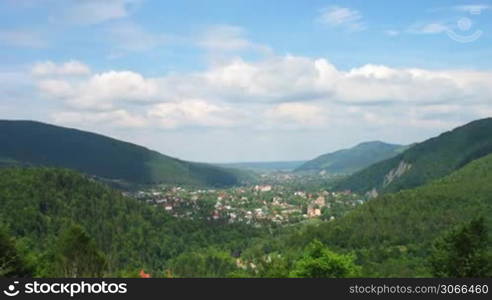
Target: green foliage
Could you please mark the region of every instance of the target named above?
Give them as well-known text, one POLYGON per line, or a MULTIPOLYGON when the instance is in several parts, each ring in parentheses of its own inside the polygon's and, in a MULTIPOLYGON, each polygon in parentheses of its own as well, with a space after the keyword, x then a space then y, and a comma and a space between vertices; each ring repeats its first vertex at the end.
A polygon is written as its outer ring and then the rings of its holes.
POLYGON ((352 175, 338 184, 336 189, 348 189, 360 193, 366 192, 375 188, 380 191, 387 192, 394 192, 423 185, 431 181, 445 176, 462 167, 471 161, 487 155, 492 152, 492 118, 487 118, 470 123, 413 146, 396 157, 377 163, 352 175), (393 170, 397 169, 401 162, 412 165, 401 177, 394 179, 390 184, 385 184, 385 177, 393 170))
POLYGON ((467 224, 451 231, 435 241, 432 253, 429 259, 429 262, 433 275, 437 277, 462 277, 477 278, 490 276, 492 269, 492 258, 487 252, 488 236, 483 217, 473 220, 467 224))
POLYGON ((305 163, 296 169, 296 171, 319 171, 324 170, 334 174, 350 174, 365 168, 373 164, 393 157, 400 153, 400 151, 407 146, 395 145, 376 141, 374 142, 368 142, 360 144, 352 148, 340 150, 335 152, 322 155, 305 163))
POLYGON ((304 257, 296 262, 294 269, 289 276, 297 278, 301 277, 314 278, 336 278, 357 277, 360 273, 360 268, 355 263, 355 257, 352 255, 338 254, 328 249, 319 240, 315 240, 306 247, 304 257))
POLYGON ((73 225, 62 232, 55 246, 55 276, 59 276, 69 278, 94 277, 102 277, 107 266, 105 257, 97 248, 94 242, 80 226, 73 225))
POLYGON ((24 259, 19 252, 13 239, 8 233, 6 228, 0 225, 0 277, 23 277, 32 275, 32 271, 24 259))
POLYGON ((188 278, 199 277, 222 278, 226 277, 237 269, 236 267, 235 260, 231 257, 229 253, 213 248, 204 249, 183 253, 171 261, 170 266, 172 274, 178 277, 183 277, 188 278))
POLYGON ((167 156, 140 146, 87 132, 28 121, 0 121, 0 165, 26 165, 63 167, 76 170, 103 178, 120 181, 140 184, 163 183, 217 186, 228 186, 237 184, 244 174, 234 170, 228 170, 212 165, 193 163, 180 160, 167 156))
MULTIPOLYGON (((421 187, 392 194, 387 194, 368 201, 342 217, 334 221, 311 224, 307 223, 297 227, 286 228, 276 241, 267 241, 254 247, 260 248, 264 245, 268 245, 271 252, 285 253, 289 251, 299 251, 313 240, 318 239, 335 251, 342 253, 353 250, 357 255, 357 263, 362 266, 362 275, 370 277, 415 277, 432 275, 426 264, 433 241, 454 226, 470 221, 478 215, 486 215, 485 225, 489 232, 492 227, 492 160, 492 154, 468 164, 445 178, 439 179, 421 187)), ((488 247, 491 247, 489 238, 488 247)))
POLYGON ((122 274, 129 274, 144 267, 147 272, 158 273, 168 268, 170 260, 185 252, 193 251, 197 249, 216 246, 231 253, 246 248, 259 237, 265 235, 264 231, 244 224, 219 224, 173 218, 160 207, 154 207, 134 199, 125 197, 105 185, 73 171, 61 169, 39 168, 0 169, 0 220, 9 226, 12 235, 23 240, 24 248, 30 250, 30 256, 36 265, 36 276, 63 276, 59 274, 52 274, 51 266, 56 262, 56 251, 51 246, 57 244, 59 234, 73 224, 79 225, 94 241, 96 247, 105 255, 107 262, 107 275, 122 274))

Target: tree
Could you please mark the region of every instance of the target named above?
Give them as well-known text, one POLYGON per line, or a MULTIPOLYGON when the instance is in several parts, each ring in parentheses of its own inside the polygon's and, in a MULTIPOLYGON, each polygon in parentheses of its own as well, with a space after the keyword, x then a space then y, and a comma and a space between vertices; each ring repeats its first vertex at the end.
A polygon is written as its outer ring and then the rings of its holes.
POLYGON ((490 255, 487 252, 487 243, 488 235, 483 216, 447 233, 442 237, 437 239, 434 243, 431 255, 430 254, 429 263, 432 274, 437 277, 486 277, 490 275, 491 269, 490 255))
POLYGON ((296 262, 294 268, 291 272, 290 277, 325 278, 334 278, 357 277, 360 273, 360 268, 354 263, 355 257, 351 255, 338 254, 330 250, 317 240, 313 240, 304 250, 304 255, 300 260, 296 262))
POLYGON ((10 236, 7 231, 4 227, 0 226, 0 277, 21 277, 32 276, 32 271, 27 264, 24 259, 20 255, 16 248, 14 240, 10 236))
POLYGON ((83 277, 102 277, 103 274, 106 268, 106 260, 102 253, 97 248, 94 242, 80 226, 76 225, 73 225, 63 232, 58 240, 55 250, 55 254, 56 276, 76 278, 83 277))
POLYGON ((191 278, 198 277, 226 277, 231 273, 237 270, 234 258, 229 255, 229 253, 213 248, 207 248, 190 252, 182 253, 171 262, 172 273, 179 277, 191 278))

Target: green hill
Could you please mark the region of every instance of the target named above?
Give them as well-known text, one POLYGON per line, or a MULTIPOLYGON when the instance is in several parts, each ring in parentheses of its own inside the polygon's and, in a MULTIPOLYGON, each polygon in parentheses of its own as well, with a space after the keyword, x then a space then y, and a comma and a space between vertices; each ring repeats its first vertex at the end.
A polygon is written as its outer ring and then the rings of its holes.
POLYGON ((322 155, 305 163, 296 169, 295 171, 320 171, 324 170, 330 173, 339 174, 351 174, 375 163, 395 156, 405 149, 405 146, 384 143, 377 141, 362 143, 352 148, 340 150, 335 152, 322 155))
POLYGON ((50 166, 68 168, 107 179, 128 181, 127 182, 144 184, 153 183, 167 183, 214 186, 230 186, 238 183, 239 175, 236 171, 205 164, 188 162, 173 158, 134 144, 121 141, 93 133, 29 121, 10 121, 0 120, 0 166, 19 165, 50 166))
POLYGON ((50 273, 53 261, 52 253, 61 232, 72 225, 79 225, 94 240, 97 247, 108 260, 108 267, 105 273, 109 276, 121 276, 121 272, 139 270, 143 268, 147 271, 157 272, 162 275, 170 260, 183 252, 212 247, 219 247, 231 252, 238 250, 252 242, 255 236, 259 236, 260 230, 244 224, 226 224, 211 222, 177 219, 166 213, 162 207, 155 207, 131 198, 124 197, 120 192, 111 189, 105 185, 75 171, 64 169, 42 168, 2 168, 0 172, 0 229, 6 225, 10 234, 17 239, 20 248, 27 252, 34 265, 38 276, 60 276, 50 273))
POLYGON ((454 226, 468 222, 478 216, 484 216, 489 230, 489 248, 492 247, 492 195, 492 154, 471 162, 462 168, 443 178, 439 179, 420 187, 381 196, 370 200, 340 219, 315 226, 309 226, 298 232, 291 234, 280 248, 299 247, 307 244, 313 239, 317 238, 333 248, 356 252, 360 263, 365 269, 365 274, 369 276, 395 276, 400 277, 429 276, 425 263, 433 241, 454 226))
POLYGON ((473 160, 484 156, 492 152, 492 118, 475 121, 415 145, 397 156, 370 166, 352 175, 338 184, 336 188, 341 189, 346 189, 361 193, 375 189, 380 192, 393 192, 422 185, 434 179, 445 176, 458 169, 473 160))

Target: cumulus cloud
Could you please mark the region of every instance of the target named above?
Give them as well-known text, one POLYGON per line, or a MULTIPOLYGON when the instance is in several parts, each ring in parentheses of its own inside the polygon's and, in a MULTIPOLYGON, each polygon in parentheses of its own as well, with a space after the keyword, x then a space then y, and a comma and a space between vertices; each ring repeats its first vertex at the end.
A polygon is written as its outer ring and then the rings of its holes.
POLYGON ((317 20, 321 23, 334 27, 340 27, 345 28, 351 31, 360 31, 366 29, 366 27, 362 21, 362 16, 360 12, 356 10, 345 7, 335 6, 331 6, 321 10, 321 13, 317 20))
POLYGON ((113 110, 115 106, 119 106, 115 102, 123 103, 130 102, 134 103, 151 102, 158 96, 158 87, 154 79, 146 79, 140 74, 129 71, 111 71, 107 72, 95 74, 85 79, 71 81, 64 79, 46 79, 38 82, 39 89, 48 97, 64 100, 69 105, 77 109, 95 110, 98 111, 113 110))
POLYGON ((213 65, 204 71, 169 75, 158 77, 146 77, 139 73, 128 71, 110 71, 72 78, 45 77, 38 79, 38 86, 45 98, 56 99, 78 111, 88 111, 100 114, 124 109, 130 112, 139 111, 138 116, 164 128, 174 128, 194 126, 216 127, 248 126, 252 128, 281 127, 286 123, 302 127, 320 127, 337 122, 360 120, 372 124, 387 125, 400 122, 406 116, 415 122, 409 124, 443 125, 428 121, 444 115, 459 115, 458 107, 470 111, 471 115, 478 116, 473 107, 487 105, 492 97, 492 73, 485 71, 459 70, 432 70, 412 68, 397 68, 381 65, 365 65, 347 70, 338 69, 325 58, 316 59, 286 55, 268 58, 264 60, 252 62, 236 59, 220 65, 213 65), (411 110, 417 107, 427 107, 420 110, 411 110))
POLYGON ((64 63, 57 64, 51 61, 39 62, 33 65, 31 70, 31 74, 35 76, 48 76, 59 75, 63 76, 80 75, 87 75, 91 73, 90 68, 86 65, 76 60, 72 60, 64 63))
POLYGON ((240 117, 238 112, 224 106, 219 106, 206 101, 197 99, 198 100, 188 100, 180 102, 175 102, 163 103, 153 106, 148 112, 148 116, 156 119, 158 124, 165 128, 171 129, 179 127, 201 126, 204 127, 232 127, 238 123, 240 117))

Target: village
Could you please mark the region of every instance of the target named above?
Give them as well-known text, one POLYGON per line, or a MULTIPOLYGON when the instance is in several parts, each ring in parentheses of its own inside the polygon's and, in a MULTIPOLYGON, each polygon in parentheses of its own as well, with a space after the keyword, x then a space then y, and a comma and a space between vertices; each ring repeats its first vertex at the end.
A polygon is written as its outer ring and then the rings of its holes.
POLYGON ((329 221, 340 217, 350 210, 364 202, 364 198, 349 191, 336 192, 321 189, 317 191, 306 191, 297 189, 290 184, 283 184, 280 180, 275 184, 259 184, 223 189, 198 189, 187 187, 161 185, 132 193, 131 196, 152 205, 163 207, 168 213, 176 217, 194 219, 204 219, 213 222, 233 223, 240 222, 257 226, 268 225, 287 225, 314 219, 329 221))

